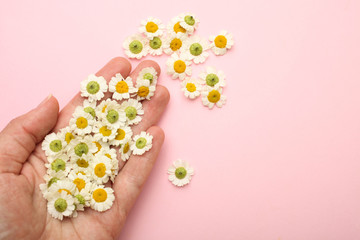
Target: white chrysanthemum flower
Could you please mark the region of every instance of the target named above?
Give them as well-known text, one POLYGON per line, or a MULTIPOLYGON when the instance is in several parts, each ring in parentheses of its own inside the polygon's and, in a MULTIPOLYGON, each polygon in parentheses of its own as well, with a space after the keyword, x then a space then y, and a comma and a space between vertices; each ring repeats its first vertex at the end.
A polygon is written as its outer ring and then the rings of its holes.
POLYGON ((55 133, 51 133, 46 136, 42 143, 42 148, 45 152, 45 155, 48 156, 55 156, 63 153, 65 146, 66 148, 67 143, 66 141, 55 133))
POLYGON ((166 37, 163 44, 163 50, 166 54, 170 55, 174 53, 181 52, 183 51, 184 47, 183 43, 185 42, 187 38, 186 35, 185 35, 181 33, 173 33, 166 37))
POLYGON ((141 26, 139 29, 139 31, 145 35, 146 35, 147 38, 151 40, 155 37, 157 37, 163 35, 163 31, 165 27, 161 20, 151 17, 148 18, 148 19, 141 21, 141 26))
POLYGON ((210 87, 216 87, 214 86, 224 87, 226 84, 225 79, 225 75, 222 70, 217 70, 213 67, 208 67, 207 66, 206 71, 200 73, 199 76, 203 85, 206 85, 210 87))
POLYGON ((157 56, 162 55, 163 51, 163 43, 165 38, 162 36, 157 36, 159 37, 154 37, 153 39, 149 41, 149 54, 153 56, 157 56))
POLYGON ((130 94, 134 93, 137 91, 136 90, 133 86, 133 82, 131 77, 127 77, 125 80, 120 73, 117 73, 115 77, 112 77, 110 82, 109 85, 109 91, 112 92, 113 92, 112 98, 118 100, 126 99, 130 98, 130 94))
POLYGON ((123 47, 125 51, 125 54, 130 58, 134 58, 139 59, 147 55, 148 53, 148 46, 147 39, 146 39, 142 36, 139 34, 135 34, 126 38, 123 44, 123 47))
POLYGON ((111 208, 112 205, 114 200, 115 200, 114 191, 112 188, 105 188, 102 186, 96 186, 98 187, 94 187, 92 192, 91 195, 91 199, 90 204, 91 208, 97 211, 102 212, 107 210, 111 208))
POLYGON ((69 145, 70 141, 75 138, 75 133, 71 130, 70 126, 67 126, 67 127, 60 129, 59 134, 58 132, 58 136, 62 139, 66 141, 64 142, 66 142, 68 146, 69 145))
POLYGON ((76 186, 76 190, 79 192, 86 187, 86 186, 91 184, 91 179, 87 176, 80 173, 76 173, 75 171, 71 171, 68 176, 68 179, 73 182, 76 186))
POLYGON ((111 161, 108 157, 104 156, 97 156, 93 162, 92 161, 91 167, 92 171, 92 175, 91 175, 94 181, 98 184, 102 184, 108 182, 109 178, 109 177, 111 174, 111 170, 112 166, 111 161))
POLYGON ((86 113, 83 108, 84 107, 78 107, 76 108, 72 118, 71 118, 69 123, 70 127, 71 130, 78 135, 81 136, 91 133, 95 122, 94 118, 90 113, 86 113))
POLYGON ((88 154, 83 154, 80 158, 79 156, 75 154, 71 157, 70 161, 72 165, 72 168, 75 169, 75 167, 78 167, 82 169, 88 168, 90 163, 93 161, 94 157, 94 155, 90 153, 86 153, 88 154))
POLYGON ((90 207, 91 196, 91 192, 94 185, 95 184, 89 183, 81 191, 76 193, 75 196, 78 202, 76 203, 77 207, 77 210, 80 207, 90 207))
POLYGON ((111 160, 112 161, 116 159, 117 159, 117 154, 115 149, 113 148, 107 148, 109 149, 103 148, 98 155, 99 156, 104 156, 111 160))
POLYGON ((187 78, 181 83, 182 87, 181 89, 184 93, 185 97, 192 99, 194 99, 200 95, 201 91, 201 86, 200 82, 196 79, 191 78, 187 78))
POLYGON ((109 177, 112 182, 114 182, 115 177, 118 173, 119 166, 118 165, 117 151, 113 148, 111 148, 107 150, 101 150, 101 151, 98 156, 102 156, 106 157, 110 160, 111 166, 111 173, 109 177))
POLYGON ((124 143, 128 140, 127 139, 132 137, 133 133, 130 127, 128 126, 127 126, 117 129, 115 138, 109 142, 109 144, 115 146, 119 146, 119 145, 124 143))
POLYGON ((95 144, 97 148, 96 152, 92 154, 95 156, 99 153, 100 153, 101 150, 106 149, 110 149, 110 147, 109 143, 107 143, 100 141, 94 141, 95 144))
POLYGON ((50 188, 51 185, 59 180, 64 180, 66 177, 66 175, 64 171, 57 171, 59 172, 55 172, 50 175, 49 174, 45 174, 43 178, 45 181, 45 183, 44 184, 40 184, 40 189, 43 195, 47 192, 48 188, 50 188))
POLYGON ((107 101, 102 101, 97 107, 97 112, 98 120, 102 122, 110 128, 113 129, 117 129, 125 125, 126 121, 126 117, 125 112, 121 110, 121 106, 117 101, 109 99, 105 100, 107 101))
POLYGON ((183 13, 185 14, 180 14, 179 19, 180 17, 180 26, 184 28, 189 35, 193 34, 193 33, 196 29, 198 26, 200 21, 199 20, 196 16, 190 13, 183 13))
POLYGON ((151 97, 155 94, 156 86, 150 84, 150 81, 146 80, 139 80, 136 82, 137 94, 136 92, 137 99, 138 101, 145 100, 150 100, 151 97))
POLYGON ((107 83, 104 77, 100 76, 101 77, 98 77, 93 74, 91 74, 86 79, 81 82, 81 96, 84 97, 88 97, 88 101, 90 102, 97 101, 103 98, 104 97, 104 93, 106 92, 108 88, 107 83))
POLYGON ((70 144, 71 148, 69 148, 69 153, 72 159, 75 159, 79 157, 83 157, 83 155, 94 153, 97 151, 97 148, 91 135, 87 135, 83 137, 84 138, 79 137, 72 140, 70 144))
POLYGON ((181 53, 181 57, 188 60, 193 60, 194 63, 197 64, 205 62, 205 61, 209 55, 210 54, 206 51, 210 48, 209 47, 208 41, 197 36, 193 36, 193 37, 187 39, 184 43, 184 52, 181 53))
POLYGON ((89 100, 84 100, 83 103, 83 111, 85 111, 85 112, 90 114, 95 120, 96 116, 96 112, 95 111, 96 107, 96 103, 95 101, 91 102, 87 101, 89 100))
POLYGON ((64 216, 70 216, 73 212, 75 210, 74 199, 71 195, 69 195, 64 192, 60 193, 62 194, 56 194, 58 195, 51 200, 50 200, 47 205, 48 211, 51 216, 60 220, 62 220, 64 216))
POLYGON ((119 150, 121 160, 125 162, 126 161, 130 158, 131 154, 131 152, 132 152, 130 147, 133 143, 131 138, 125 140, 127 141, 122 144, 120 149, 119 150))
POLYGON ((121 110, 125 112, 127 120, 127 124, 129 125, 138 124, 141 120, 142 119, 140 115, 144 115, 144 111, 140 102, 135 99, 130 99, 121 103, 121 110))
POLYGON ((224 55, 234 44, 234 42, 232 34, 227 32, 228 31, 223 30, 216 36, 212 35, 209 39, 211 41, 211 45, 210 45, 215 55, 224 55))
POLYGON ((46 163, 45 166, 47 169, 47 173, 52 176, 53 175, 56 173, 61 172, 62 172, 66 175, 68 174, 71 169, 71 166, 69 156, 65 155, 67 154, 62 154, 55 157, 50 157, 47 159, 49 162, 50 163, 46 163))
POLYGON ((181 81, 182 80, 187 76, 190 76, 192 72, 191 67, 191 61, 188 61, 180 57, 175 53, 171 55, 171 56, 167 61, 167 74, 171 75, 172 79, 177 79, 178 77, 181 81))
POLYGON ((180 159, 177 160, 172 163, 172 166, 169 167, 168 172, 169 175, 168 178, 175 186, 179 186, 180 187, 185 185, 189 183, 194 172, 193 168, 186 162, 180 159))
POLYGON ((203 105, 209 107, 209 109, 212 109, 214 106, 215 105, 218 107, 222 107, 226 102, 226 96, 222 95, 222 87, 221 89, 218 85, 213 88, 206 86, 205 86, 202 91, 202 99, 203 105))
POLYGON ((139 73, 137 79, 137 81, 144 80, 148 80, 150 83, 150 85, 156 85, 158 77, 157 72, 154 67, 145 67, 147 68, 143 68, 139 73))
POLYGON ((97 122, 94 127, 93 130, 94 136, 94 140, 98 142, 100 140, 104 142, 108 142, 114 139, 116 135, 116 130, 110 128, 102 122, 97 122))
POLYGON ((54 183, 48 188, 48 192, 44 194, 44 196, 47 200, 51 200, 56 194, 64 192, 69 195, 74 195, 76 190, 76 186, 73 182, 66 178, 62 180, 59 180, 54 183))
POLYGON ((176 33, 174 34, 179 33, 187 36, 188 33, 187 33, 186 29, 181 26, 180 24, 181 20, 179 16, 175 16, 177 17, 172 18, 169 23, 168 22, 167 29, 169 34, 176 33))
POLYGON ((152 146, 152 142, 153 136, 148 133, 144 131, 143 130, 140 134, 135 136, 133 140, 134 142, 130 147, 134 155, 141 155, 150 150, 152 146))

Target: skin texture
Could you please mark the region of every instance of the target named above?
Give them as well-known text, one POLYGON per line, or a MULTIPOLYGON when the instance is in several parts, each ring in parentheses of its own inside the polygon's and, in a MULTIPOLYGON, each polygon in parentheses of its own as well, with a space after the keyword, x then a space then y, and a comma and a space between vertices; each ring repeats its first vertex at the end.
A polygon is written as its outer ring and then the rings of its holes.
MULTIPOLYGON (((119 235, 129 212, 140 192, 154 164, 164 140, 164 132, 155 125, 160 118, 169 100, 169 93, 165 87, 158 85, 156 92, 150 101, 144 101, 143 105, 145 112, 143 119, 139 124, 133 127, 134 135, 146 130, 153 136, 153 148, 141 156, 133 156, 125 163, 120 160, 121 169, 113 185, 115 192, 115 200, 111 209, 102 213, 97 212, 87 208, 85 212, 80 212, 77 218, 66 218, 62 221, 52 218, 47 212, 46 200, 42 196, 39 187, 39 183, 44 183, 43 176, 46 172, 44 165, 47 161, 44 153, 41 148, 41 142, 48 133, 52 131, 56 132, 67 125, 75 108, 83 103, 83 99, 79 93, 68 103, 60 113, 57 100, 52 96, 47 97, 40 105, 28 113, 13 120, 6 126, 0 134, 0 239, 116 239, 119 235)), ((126 59, 118 57, 113 59, 102 68, 96 75, 105 77, 108 82, 116 73, 120 73, 126 78, 129 74, 134 80, 142 68, 152 66, 160 73, 159 65, 152 61, 142 61, 130 75, 131 65, 126 59)), ((111 97, 111 93, 107 93, 103 99, 111 97)))

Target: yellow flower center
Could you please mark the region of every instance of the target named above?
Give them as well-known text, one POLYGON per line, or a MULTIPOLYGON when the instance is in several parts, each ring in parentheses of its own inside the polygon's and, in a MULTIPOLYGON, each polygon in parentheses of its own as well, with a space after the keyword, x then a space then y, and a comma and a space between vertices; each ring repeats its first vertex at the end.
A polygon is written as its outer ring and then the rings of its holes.
POLYGON ((63 190, 64 191, 69 195, 71 195, 71 192, 69 190, 65 189, 59 189, 58 191, 60 194, 63 190))
POLYGON ((175 72, 180 73, 181 73, 185 72, 186 68, 186 66, 185 62, 181 60, 178 60, 174 62, 174 68, 175 72))
POLYGON ((65 141, 69 144, 72 139, 74 139, 74 135, 71 133, 69 132, 65 134, 65 141))
POLYGON ((153 22, 148 22, 146 25, 146 31, 148 32, 155 33, 158 29, 158 25, 153 22))
POLYGON ((112 131, 110 130, 105 126, 104 126, 100 128, 99 131, 102 135, 106 137, 111 135, 112 131))
POLYGON ((104 113, 107 107, 107 105, 105 105, 102 109, 102 113, 104 113))
POLYGON ((182 33, 186 33, 186 28, 185 30, 182 26, 181 28, 180 22, 178 22, 174 25, 173 29, 175 33, 182 32, 182 33))
POLYGON ((146 97, 149 93, 149 88, 145 86, 141 86, 140 88, 139 86, 138 93, 137 91, 138 96, 142 97, 146 97))
POLYGON ((100 163, 96 165, 94 169, 94 172, 97 177, 101 178, 105 175, 106 167, 104 163, 100 163))
POLYGON ((126 154, 129 150, 130 148, 129 143, 126 143, 123 149, 123 154, 126 154))
POLYGON ((76 172, 76 174, 80 174, 79 173, 83 175, 86 175, 85 172, 81 171, 77 171, 79 172, 76 172))
POLYGON ((219 91, 215 90, 211 90, 213 91, 210 91, 207 97, 209 101, 209 102, 214 103, 215 103, 219 101, 221 95, 220 95, 219 91))
POLYGON ((120 140, 124 139, 126 134, 124 130, 122 129, 118 129, 117 132, 117 134, 115 138, 116 140, 120 140))
POLYGON ((76 178, 73 182, 75 184, 79 191, 80 191, 84 188, 86 184, 84 180, 80 178, 76 178))
POLYGON ((196 87, 195 84, 191 83, 187 83, 186 85, 186 89, 190 92, 192 92, 196 91, 196 87))
POLYGON ((110 154, 109 153, 105 153, 107 154, 103 154, 110 159, 112 159, 110 154))
POLYGON ((95 141, 94 144, 95 142, 95 144, 98 149, 99 150, 92 155, 95 155, 96 154, 101 150, 102 146, 100 143, 95 141))
POLYGON ((76 162, 76 164, 80 167, 86 168, 90 165, 89 164, 86 160, 82 159, 78 159, 76 162))
POLYGON ((175 51, 181 48, 182 44, 182 41, 180 39, 176 38, 174 38, 170 43, 170 49, 171 47, 172 51, 175 51))
POLYGON ((219 35, 215 38, 214 43, 215 41, 215 46, 219 48, 225 48, 227 44, 227 40, 225 36, 221 35, 219 35))
POLYGON ((93 193, 93 199, 97 202, 104 202, 107 198, 107 192, 103 189, 99 188, 101 189, 96 189, 93 193))
POLYGON ((88 126, 88 122, 86 118, 82 117, 78 117, 80 118, 77 118, 76 122, 76 126, 81 129, 83 129, 87 127, 88 126))
POLYGON ((123 93, 127 93, 129 89, 128 84, 124 81, 119 81, 116 85, 116 92, 117 92, 121 94, 123 93))

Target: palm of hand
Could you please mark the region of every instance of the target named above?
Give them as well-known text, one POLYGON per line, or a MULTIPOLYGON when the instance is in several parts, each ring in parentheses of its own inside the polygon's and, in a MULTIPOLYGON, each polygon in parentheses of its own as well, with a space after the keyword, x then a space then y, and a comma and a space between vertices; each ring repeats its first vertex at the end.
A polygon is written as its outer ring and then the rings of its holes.
MULTIPOLYGON (((66 218, 62 221, 52 218, 47 212, 47 204, 39 188, 39 184, 44 183, 43 176, 46 171, 44 164, 47 162, 46 157, 41 148, 41 141, 52 128, 56 131, 65 126, 70 118, 75 107, 81 104, 81 98, 78 94, 61 112, 58 117, 58 105, 56 99, 52 97, 46 100, 35 109, 13 121, 0 133, 0 213, 0 238, 17 239, 102 239, 114 239, 119 235, 128 213, 135 201, 155 161, 163 141, 164 136, 162 130, 154 125, 160 117, 169 99, 168 91, 159 85, 157 91, 151 101, 144 103, 145 114, 141 123, 133 128, 135 134, 142 130, 146 130, 154 136, 153 149, 142 156, 132 156, 121 170, 113 185, 115 192, 115 201, 110 210, 100 213, 89 208, 84 212, 80 212, 76 218, 66 218)), ((96 74, 104 76, 109 82, 111 77, 120 72, 124 77, 130 73, 130 66, 126 59, 116 58, 111 61, 101 70, 96 74)), ((134 70, 131 76, 135 77, 142 67, 154 66, 160 72, 158 65, 151 61, 144 61, 134 70)))

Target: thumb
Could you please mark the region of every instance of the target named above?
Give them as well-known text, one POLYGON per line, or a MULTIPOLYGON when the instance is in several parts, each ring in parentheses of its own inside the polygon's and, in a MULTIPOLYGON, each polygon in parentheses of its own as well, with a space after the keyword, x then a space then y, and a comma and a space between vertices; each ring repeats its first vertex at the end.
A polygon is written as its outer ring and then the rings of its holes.
POLYGON ((50 95, 37 107, 29 112, 11 121, 0 133, 0 174, 5 172, 19 174, 23 165, 37 145, 51 130, 55 125, 57 121, 59 109, 59 104, 55 97, 50 95))

